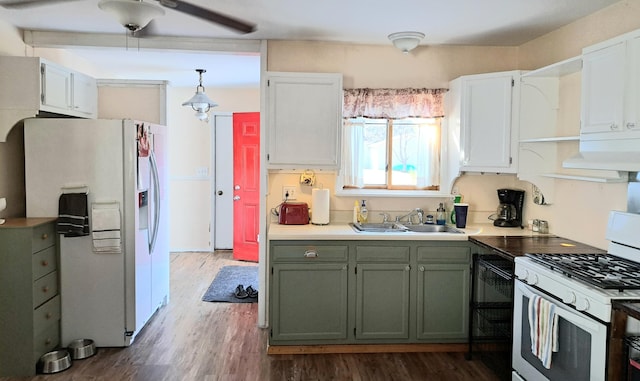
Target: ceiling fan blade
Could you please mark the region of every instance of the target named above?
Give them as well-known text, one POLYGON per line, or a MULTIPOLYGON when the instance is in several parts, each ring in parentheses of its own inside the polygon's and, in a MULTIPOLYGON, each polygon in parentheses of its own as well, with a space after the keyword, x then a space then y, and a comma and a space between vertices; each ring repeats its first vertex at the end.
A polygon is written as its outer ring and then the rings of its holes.
POLYGON ((255 25, 215 12, 187 2, 176 0, 157 0, 164 6, 186 14, 222 25, 243 33, 250 33, 255 31, 255 25))
POLYGON ((80 1, 78 0, 0 0, 0 6, 9 9, 19 9, 35 7, 39 6, 52 5, 58 3, 74 1, 80 1))

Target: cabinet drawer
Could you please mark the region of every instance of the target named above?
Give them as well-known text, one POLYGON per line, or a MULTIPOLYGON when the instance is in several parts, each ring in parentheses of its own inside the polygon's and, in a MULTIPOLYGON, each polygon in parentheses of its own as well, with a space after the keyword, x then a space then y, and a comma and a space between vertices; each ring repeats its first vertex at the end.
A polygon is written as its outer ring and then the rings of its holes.
POLYGON ((385 263, 394 262, 405 263, 409 262, 410 252, 410 247, 396 247, 374 246, 358 246, 356 249, 356 261, 359 262, 387 262, 385 263))
POLYGON ((40 225, 33 228, 32 233, 32 247, 33 253, 37 252, 41 250, 54 245, 55 241, 55 223, 48 223, 46 224, 40 225))
POLYGON ((339 261, 347 261, 348 251, 348 246, 320 246, 308 245, 282 246, 274 245, 272 248, 272 257, 274 261, 285 262, 316 261, 330 261, 334 262, 339 261))
POLYGON ((56 247, 52 246, 33 255, 32 258, 32 278, 34 281, 49 273, 57 269, 56 256, 56 247))
POLYGON ((447 263, 467 263, 470 259, 470 248, 466 247, 418 247, 417 252, 417 258, 418 262, 441 262, 445 261, 447 263))
POLYGON ((58 294, 58 286, 57 271, 55 271, 39 279, 34 282, 32 291, 33 295, 33 309, 41 305, 45 302, 50 299, 54 296, 58 294))
POLYGON ((60 301, 60 297, 61 296, 57 295, 41 306, 34 310, 33 320, 34 324, 34 335, 36 336, 42 332, 47 330, 51 324, 57 324, 60 319, 61 311, 60 301))
POLYGON ((41 355, 50 351, 54 350, 58 346, 60 338, 60 330, 58 322, 49 326, 41 333, 34 336, 34 347, 33 360, 34 368, 41 355))

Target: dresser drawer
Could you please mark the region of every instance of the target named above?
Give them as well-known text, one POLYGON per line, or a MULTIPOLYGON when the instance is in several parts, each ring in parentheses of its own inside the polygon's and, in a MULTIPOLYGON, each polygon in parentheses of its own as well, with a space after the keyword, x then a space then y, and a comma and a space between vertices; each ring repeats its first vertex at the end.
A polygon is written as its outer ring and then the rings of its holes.
POLYGON ((55 244, 55 223, 49 223, 34 227, 32 231, 32 245, 33 253, 40 251, 55 244))
POLYGON ((57 271, 55 271, 37 280, 33 284, 33 307, 34 309, 58 294, 58 286, 57 271))
POLYGON ((57 247, 53 246, 46 249, 33 254, 32 259, 32 280, 36 280, 49 273, 57 269, 56 256, 56 248, 57 247))
POLYGON ((57 324, 60 319, 61 311, 60 301, 60 297, 61 296, 57 295, 35 310, 33 315, 34 331, 35 336, 47 330, 51 324, 57 324))
POLYGON ((49 326, 42 332, 34 336, 33 349, 33 359, 34 369, 36 363, 43 354, 53 350, 59 345, 60 327, 57 322, 49 326))

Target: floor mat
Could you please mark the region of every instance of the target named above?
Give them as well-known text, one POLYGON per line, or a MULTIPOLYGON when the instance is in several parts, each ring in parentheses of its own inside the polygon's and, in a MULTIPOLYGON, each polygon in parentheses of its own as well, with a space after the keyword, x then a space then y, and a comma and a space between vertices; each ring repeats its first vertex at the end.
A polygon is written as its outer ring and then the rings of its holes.
POLYGON ((212 302, 247 303, 253 303, 257 302, 258 298, 248 298, 240 299, 235 297, 235 291, 238 285, 243 285, 245 289, 249 286, 251 286, 258 291, 258 266, 224 266, 218 273, 205 293, 202 298, 203 301, 212 302))

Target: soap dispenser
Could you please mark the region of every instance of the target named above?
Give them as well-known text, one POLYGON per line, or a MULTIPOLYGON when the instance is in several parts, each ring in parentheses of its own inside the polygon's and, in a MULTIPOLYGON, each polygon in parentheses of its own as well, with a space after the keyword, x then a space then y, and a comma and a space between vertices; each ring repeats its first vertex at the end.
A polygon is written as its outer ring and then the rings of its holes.
POLYGON ((366 201, 367 200, 362 200, 362 203, 361 203, 359 215, 360 215, 360 223, 366 223, 368 216, 368 211, 365 203, 366 201))
POLYGON ((446 220, 446 216, 445 209, 443 203, 440 203, 438 209, 437 207, 436 216, 436 224, 439 225, 445 225, 446 220))

